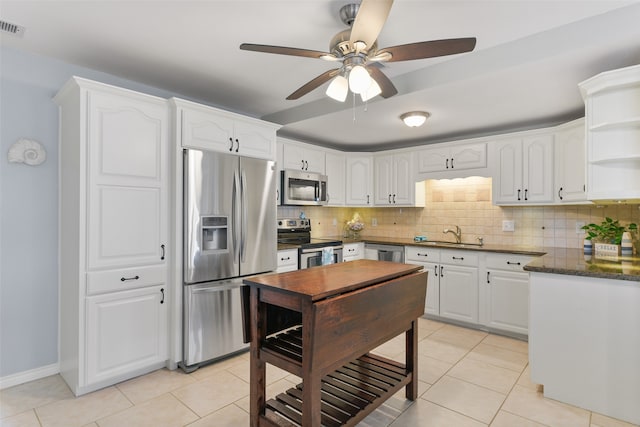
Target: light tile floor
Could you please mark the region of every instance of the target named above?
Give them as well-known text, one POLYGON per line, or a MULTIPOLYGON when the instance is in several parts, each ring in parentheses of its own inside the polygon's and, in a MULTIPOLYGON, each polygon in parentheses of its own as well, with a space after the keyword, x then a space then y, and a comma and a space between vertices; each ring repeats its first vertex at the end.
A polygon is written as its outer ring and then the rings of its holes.
MULTIPOLYGON (((515 426, 628 427, 633 425, 582 409, 544 398, 529 378, 527 343, 512 339, 420 318, 419 325, 419 398, 414 402, 406 401, 401 390, 361 423, 361 427, 409 427, 452 427, 479 426, 510 427, 515 426)), ((59 375, 49 377, 0 391, 0 427, 78 426, 105 427, 181 426, 202 427, 249 426, 249 355, 245 353, 202 368, 190 374, 163 369, 78 398, 74 397, 59 375)), ((299 379, 282 370, 267 365, 267 395, 272 396, 297 384, 299 379)), ((399 336, 377 348, 376 353, 401 361, 404 357, 404 337, 399 336)))

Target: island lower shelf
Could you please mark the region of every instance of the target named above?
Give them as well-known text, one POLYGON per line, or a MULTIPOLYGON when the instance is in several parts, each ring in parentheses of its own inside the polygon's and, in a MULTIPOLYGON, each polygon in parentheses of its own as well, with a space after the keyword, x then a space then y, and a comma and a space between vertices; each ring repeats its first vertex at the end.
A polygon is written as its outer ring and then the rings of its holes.
MULTIPOLYGON (((403 364, 371 353, 367 353, 322 378, 321 383, 321 425, 331 427, 356 425, 386 400, 411 382, 412 374, 403 364)), ((303 388, 304 384, 302 383, 267 401, 264 418, 278 426, 302 426, 303 388)), ((293 359, 302 358, 301 328, 296 328, 266 340, 263 350, 279 352, 284 350, 293 359)))

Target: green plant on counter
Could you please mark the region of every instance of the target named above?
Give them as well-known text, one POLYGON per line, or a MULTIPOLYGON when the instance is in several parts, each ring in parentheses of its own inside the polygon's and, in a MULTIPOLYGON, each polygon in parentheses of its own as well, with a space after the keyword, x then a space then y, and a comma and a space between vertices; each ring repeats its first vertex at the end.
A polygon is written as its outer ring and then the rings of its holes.
POLYGON ((637 231, 638 227, 635 223, 631 223, 626 227, 620 224, 618 220, 614 220, 608 217, 598 225, 593 223, 583 226, 582 229, 586 231, 587 235, 585 239, 594 241, 595 242, 615 244, 617 245, 621 244, 622 234, 626 231, 637 231))

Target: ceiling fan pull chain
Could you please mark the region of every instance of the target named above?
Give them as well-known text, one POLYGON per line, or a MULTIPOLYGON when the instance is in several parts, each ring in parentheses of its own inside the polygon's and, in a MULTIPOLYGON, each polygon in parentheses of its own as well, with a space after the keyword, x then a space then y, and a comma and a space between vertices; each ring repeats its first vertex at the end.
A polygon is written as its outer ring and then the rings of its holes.
POLYGON ((352 99, 353 101, 352 106, 353 120, 354 125, 356 121, 356 94, 354 93, 352 93, 352 99))

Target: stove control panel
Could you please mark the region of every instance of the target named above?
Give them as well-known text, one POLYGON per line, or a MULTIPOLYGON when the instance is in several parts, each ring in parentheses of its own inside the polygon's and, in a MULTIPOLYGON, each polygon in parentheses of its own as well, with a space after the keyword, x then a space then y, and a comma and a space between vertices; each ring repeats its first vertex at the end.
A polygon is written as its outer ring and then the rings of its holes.
POLYGON ((283 218, 277 220, 277 224, 278 230, 311 230, 311 224, 309 219, 289 218, 283 218))

